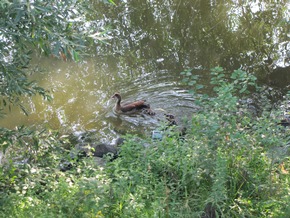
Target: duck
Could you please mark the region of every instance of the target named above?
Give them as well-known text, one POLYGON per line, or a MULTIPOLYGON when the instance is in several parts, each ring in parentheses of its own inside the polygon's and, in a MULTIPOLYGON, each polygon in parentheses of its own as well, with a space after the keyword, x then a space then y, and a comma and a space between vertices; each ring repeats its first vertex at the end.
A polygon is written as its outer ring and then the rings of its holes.
POLYGON ((126 103, 121 105, 122 96, 118 93, 115 93, 112 97, 112 98, 117 99, 116 104, 114 110, 118 113, 126 113, 124 114, 132 113, 136 112, 141 111, 149 115, 155 115, 155 112, 152 111, 149 104, 147 104, 145 100, 140 100, 130 103, 126 103))
MULTIPOLYGON (((165 117, 168 122, 167 125, 167 127, 174 126, 178 126, 177 122, 176 121, 175 116, 171 114, 164 114, 165 117)), ((180 130, 179 135, 181 139, 185 136, 187 132, 187 128, 185 127, 181 127, 180 130)))
POLYGON ((175 119, 175 116, 171 114, 164 114, 165 117, 167 121, 168 121, 167 126, 177 126, 177 123, 175 119))

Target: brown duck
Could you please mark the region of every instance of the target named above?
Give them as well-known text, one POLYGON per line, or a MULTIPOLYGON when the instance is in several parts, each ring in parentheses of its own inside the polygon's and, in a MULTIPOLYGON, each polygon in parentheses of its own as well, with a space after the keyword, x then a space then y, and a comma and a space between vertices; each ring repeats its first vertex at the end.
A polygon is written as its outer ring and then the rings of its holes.
POLYGON ((118 113, 133 113, 138 111, 142 111, 150 115, 155 115, 155 113, 150 109, 150 105, 146 103, 145 104, 145 100, 140 100, 130 103, 126 103, 121 105, 121 101, 122 99, 120 94, 118 93, 116 93, 111 97, 118 100, 117 101, 114 110, 118 113))

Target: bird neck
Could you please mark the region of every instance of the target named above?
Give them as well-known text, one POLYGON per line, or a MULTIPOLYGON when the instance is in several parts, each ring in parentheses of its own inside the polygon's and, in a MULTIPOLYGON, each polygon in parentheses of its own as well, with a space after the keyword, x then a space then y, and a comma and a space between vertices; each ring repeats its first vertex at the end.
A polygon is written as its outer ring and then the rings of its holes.
POLYGON ((121 98, 119 97, 117 101, 117 104, 120 104, 121 102, 121 98))
POLYGON ((116 107, 121 107, 121 103, 120 105, 121 101, 121 97, 118 96, 117 98, 116 107))

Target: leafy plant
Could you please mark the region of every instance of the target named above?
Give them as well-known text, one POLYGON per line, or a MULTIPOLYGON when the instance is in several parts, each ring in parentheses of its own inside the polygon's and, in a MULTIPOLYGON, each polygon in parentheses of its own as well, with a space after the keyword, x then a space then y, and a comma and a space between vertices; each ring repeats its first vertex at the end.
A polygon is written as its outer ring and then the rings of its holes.
POLYGON ((96 42, 105 38, 102 35, 102 31, 96 32, 99 28, 92 22, 86 21, 86 16, 90 10, 84 2, 78 1, 62 1, 51 0, 47 1, 2 1, 0 5, 0 27, 1 31, 0 46, 0 108, 9 107, 12 105, 19 105, 24 113, 28 114, 21 102, 20 97, 38 94, 42 95, 47 100, 51 100, 51 98, 46 90, 38 86, 36 82, 28 79, 29 72, 28 68, 33 52, 48 55, 59 58, 65 61, 71 59, 75 61, 79 61, 80 55, 85 53, 85 48, 88 43, 96 42))
MULTIPOLYGON (((34 147, 29 148, 30 161, 21 167, 12 162, 1 169, 0 174, 1 190, 2 194, 0 200, 2 206, 0 214, 5 217, 26 217, 30 216, 51 217, 57 216, 72 217, 287 217, 289 210, 289 192, 290 188, 288 178, 290 164, 289 159, 281 150, 286 151, 288 144, 286 135, 287 131, 276 124, 275 118, 266 113, 254 119, 251 113, 245 109, 241 115, 240 110, 246 108, 239 103, 239 99, 249 94, 243 87, 257 87, 253 84, 243 84, 256 80, 244 72, 239 75, 235 75, 240 71, 235 71, 232 77, 219 68, 215 69, 212 77, 214 94, 210 97, 201 94, 195 97, 199 98, 200 110, 192 117, 185 136, 180 137, 178 130, 173 127, 166 130, 162 141, 156 141, 149 138, 142 140, 131 135, 127 136, 124 144, 120 147, 119 157, 103 166, 96 165, 93 158, 86 158, 78 161, 70 171, 63 172, 59 171, 59 164, 64 157, 68 158, 68 152, 64 147, 71 143, 69 139, 54 132, 42 132, 34 133, 24 129, 22 135, 17 138, 22 140, 21 146, 34 142, 34 147)), ((10 141, 17 145, 17 140, 11 137, 10 141)))

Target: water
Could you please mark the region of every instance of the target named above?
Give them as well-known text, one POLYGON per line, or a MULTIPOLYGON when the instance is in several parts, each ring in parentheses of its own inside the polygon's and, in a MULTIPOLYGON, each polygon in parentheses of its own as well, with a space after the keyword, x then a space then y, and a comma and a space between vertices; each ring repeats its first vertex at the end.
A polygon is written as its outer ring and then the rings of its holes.
POLYGON ((104 140, 110 140, 118 135, 129 133, 140 134, 138 135, 149 134, 153 130, 162 124, 165 120, 164 113, 174 114, 181 123, 182 118, 186 116, 189 117, 196 109, 194 105, 194 99, 180 82, 180 77, 172 76, 172 72, 161 70, 156 77, 156 72, 150 72, 146 74, 132 75, 120 75, 118 71, 114 71, 106 72, 97 64, 95 59, 87 59, 81 63, 65 62, 49 58, 40 58, 40 60, 34 60, 32 64, 32 68, 40 67, 44 72, 31 75, 32 79, 39 81, 39 85, 50 90, 53 101, 49 102, 44 100, 39 96, 34 97, 27 102, 22 101, 30 115, 26 117, 23 112, 15 106, 10 113, 7 110, 7 117, 1 120, 2 127, 13 128, 20 125, 36 126, 43 125, 53 129, 61 129, 75 132, 92 131, 104 140), (122 93, 123 102, 132 102, 139 99, 145 99, 156 113, 155 117, 139 113, 131 115, 119 115, 114 113, 113 108, 116 101, 110 97, 116 92, 122 93), (42 63, 39 67, 37 63, 42 63))
MULTIPOLYGON (((229 1, 218 3, 214 1, 176 1, 172 0, 156 1, 141 1, 119 2, 117 7, 94 2, 96 13, 91 15, 94 20, 100 23, 100 28, 110 25, 112 29, 106 33, 108 37, 107 43, 97 43, 88 50, 89 56, 84 57, 80 63, 66 62, 52 58, 44 57, 34 57, 31 63, 31 79, 38 81, 39 85, 49 90, 54 98, 52 102, 43 101, 39 95, 30 99, 24 98, 23 103, 29 112, 29 116, 25 116, 18 107, 13 107, 10 113, 7 109, 7 117, 0 120, 0 125, 12 129, 19 125, 37 126, 44 125, 50 128, 76 132, 90 131, 105 140, 110 139, 125 133, 148 134, 164 122, 164 113, 175 114, 178 123, 182 125, 184 119, 190 119, 197 109, 194 103, 194 97, 187 93, 188 87, 181 84, 180 72, 191 67, 194 74, 200 75, 200 82, 208 88, 209 80, 209 69, 219 65, 230 71, 235 69, 242 68, 256 75, 263 84, 270 85, 273 79, 280 78, 274 68, 268 67, 276 64, 276 69, 287 67, 289 62, 287 50, 288 46, 281 47, 280 42, 289 41, 289 14, 285 13, 287 9, 287 2, 267 4, 265 0, 260 8, 255 6, 255 10, 250 10, 248 4, 229 1), (112 110, 115 103, 111 96, 116 92, 121 93, 124 101, 133 101, 137 99, 146 99, 156 113, 156 116, 140 115, 131 116, 117 115, 112 110), (276 38, 272 44, 271 38, 276 38), (280 60, 278 64, 274 62, 280 60)), ((288 86, 290 79, 278 79, 278 88, 284 88, 288 86)), ((211 92, 206 87, 203 92, 211 92)))

